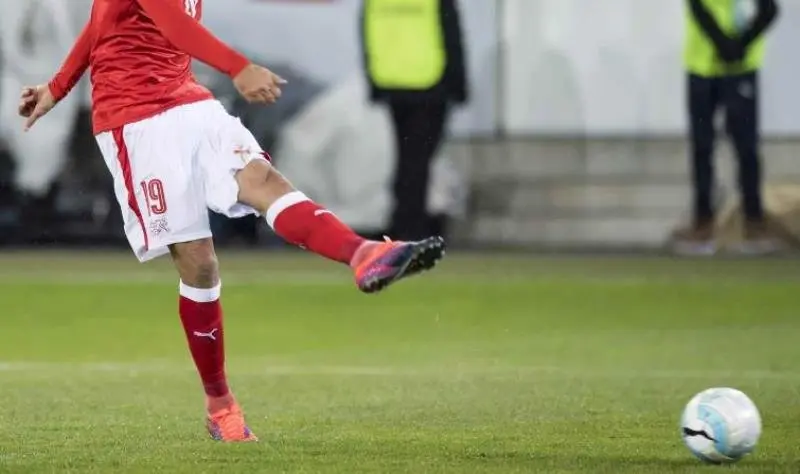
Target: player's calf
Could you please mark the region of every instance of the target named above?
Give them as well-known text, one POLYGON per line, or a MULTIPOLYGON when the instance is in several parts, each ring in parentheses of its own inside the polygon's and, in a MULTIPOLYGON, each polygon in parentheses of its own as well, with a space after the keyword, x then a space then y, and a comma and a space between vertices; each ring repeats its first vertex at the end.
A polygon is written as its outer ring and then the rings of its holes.
POLYGON ((211 239, 204 239, 199 241, 175 244, 170 249, 174 261, 180 275, 179 294, 179 313, 191 354, 201 378, 210 405, 217 399, 224 399, 230 392, 227 383, 224 364, 225 358, 224 349, 223 316, 220 300, 221 288, 216 257, 211 239))
POLYGON ((206 405, 208 416, 207 425, 212 438, 227 441, 246 441, 256 439, 246 426, 240 409, 228 386, 225 369, 223 314, 220 301, 221 289, 217 259, 211 238, 171 245, 170 252, 180 275, 179 294, 179 314, 191 354, 201 379, 206 396, 206 405))
POLYGON ((302 193, 296 190, 286 178, 266 161, 260 160, 253 160, 237 174, 236 178, 239 185, 239 200, 255 209, 265 216, 268 223, 278 235, 288 242, 335 261, 350 265, 358 250, 366 241, 338 219, 333 213, 312 201, 302 193))
POLYGON ((216 257, 211 239, 205 239, 197 241, 171 245, 170 251, 180 276, 179 295, 179 313, 191 353, 211 405, 215 399, 223 399, 229 395, 224 364, 225 359, 224 348, 223 317, 220 300, 221 288, 216 257))
POLYGON ((419 242, 375 242, 364 239, 337 218, 333 213, 314 202, 298 190, 268 162, 255 159, 237 173, 236 179, 239 186, 239 201, 252 207, 261 213, 275 232, 288 242, 333 260, 350 265, 355 270, 357 283, 362 291, 371 293, 382 289, 394 282, 433 267, 444 254, 444 241, 439 236, 419 242))

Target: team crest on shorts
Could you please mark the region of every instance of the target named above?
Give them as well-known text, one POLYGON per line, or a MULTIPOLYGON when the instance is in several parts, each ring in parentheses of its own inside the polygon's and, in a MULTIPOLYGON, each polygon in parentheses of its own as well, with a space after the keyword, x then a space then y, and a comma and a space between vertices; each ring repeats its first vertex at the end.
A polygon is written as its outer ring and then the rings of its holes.
POLYGON ((242 146, 238 146, 234 148, 234 154, 238 156, 244 163, 248 163, 251 159, 253 152, 251 148, 242 146))
POLYGON ((154 236, 158 236, 160 235, 169 233, 170 229, 166 217, 160 217, 151 220, 149 225, 150 229, 150 233, 154 236))

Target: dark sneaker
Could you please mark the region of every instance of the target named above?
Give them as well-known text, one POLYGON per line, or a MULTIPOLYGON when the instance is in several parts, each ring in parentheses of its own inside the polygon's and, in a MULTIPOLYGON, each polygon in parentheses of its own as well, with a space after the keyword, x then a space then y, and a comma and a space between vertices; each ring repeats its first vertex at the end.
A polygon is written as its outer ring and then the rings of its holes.
POLYGON ((718 248, 714 233, 714 227, 712 223, 702 223, 693 225, 676 230, 671 237, 671 245, 674 252, 679 255, 690 256, 710 256, 716 254, 718 248))
POLYGON ((756 256, 773 254, 783 249, 784 245, 782 238, 765 222, 745 222, 744 229, 744 240, 733 249, 742 254, 756 256))

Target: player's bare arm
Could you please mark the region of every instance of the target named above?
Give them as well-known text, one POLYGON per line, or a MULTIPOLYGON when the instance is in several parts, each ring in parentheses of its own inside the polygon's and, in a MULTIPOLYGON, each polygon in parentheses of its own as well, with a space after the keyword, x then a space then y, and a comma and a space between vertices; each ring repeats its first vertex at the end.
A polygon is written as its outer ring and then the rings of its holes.
POLYGON ((18 111, 19 115, 25 118, 24 128, 27 132, 37 121, 55 107, 58 101, 67 95, 77 84, 89 66, 91 47, 91 22, 88 22, 79 36, 60 69, 49 83, 36 86, 28 86, 22 89, 18 111))
POLYGON ((250 103, 274 103, 281 95, 281 86, 285 81, 265 67, 253 64, 245 57, 220 40, 194 18, 181 9, 178 3, 168 2, 161 0, 137 0, 141 7, 163 34, 175 47, 196 59, 226 74, 233 79, 234 84, 240 94, 250 103))

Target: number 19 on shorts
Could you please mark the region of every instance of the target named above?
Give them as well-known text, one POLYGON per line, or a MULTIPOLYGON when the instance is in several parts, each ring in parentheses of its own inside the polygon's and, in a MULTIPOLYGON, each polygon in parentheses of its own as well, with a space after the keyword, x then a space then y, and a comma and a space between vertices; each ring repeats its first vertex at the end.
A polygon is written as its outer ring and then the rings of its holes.
POLYGON ((161 180, 157 178, 152 178, 154 179, 145 180, 140 183, 146 202, 147 211, 149 216, 165 214, 167 210, 167 205, 165 197, 163 184, 161 180))

